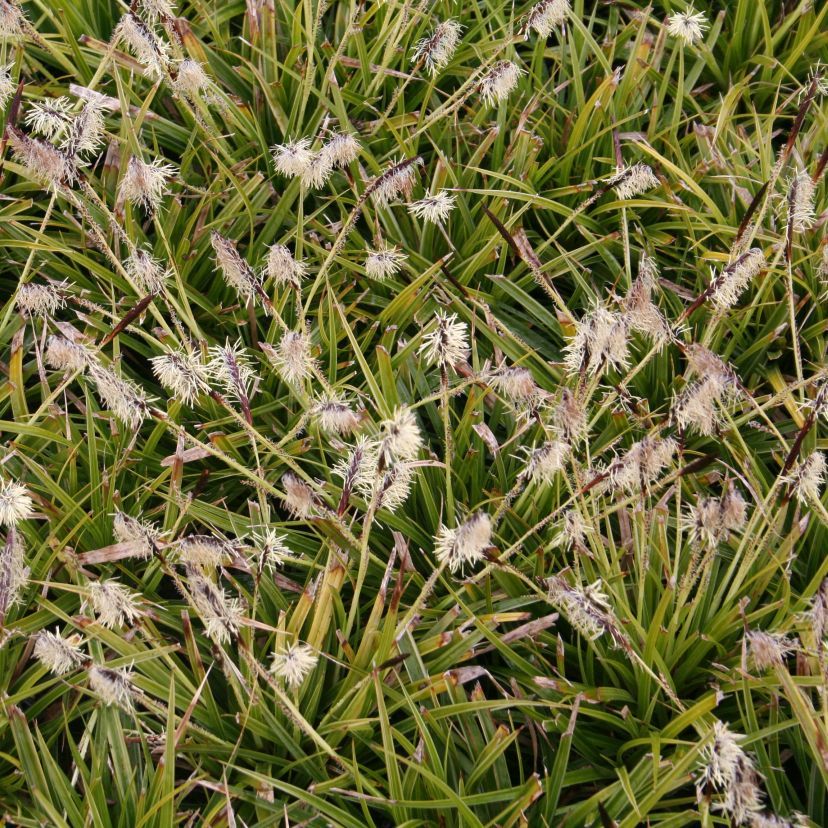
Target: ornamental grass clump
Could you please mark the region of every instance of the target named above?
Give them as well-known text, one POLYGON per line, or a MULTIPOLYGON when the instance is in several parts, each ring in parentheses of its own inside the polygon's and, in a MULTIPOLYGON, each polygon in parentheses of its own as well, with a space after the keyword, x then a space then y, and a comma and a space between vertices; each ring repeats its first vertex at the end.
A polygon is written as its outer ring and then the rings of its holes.
POLYGON ((826 463, 828 440, 828 159, 826 3, 761 0, 591 3, 546 0, 509 4, 274 2, 0 0, 0 812, 9 826, 477 826, 819 826, 828 824, 828 597, 826 463))

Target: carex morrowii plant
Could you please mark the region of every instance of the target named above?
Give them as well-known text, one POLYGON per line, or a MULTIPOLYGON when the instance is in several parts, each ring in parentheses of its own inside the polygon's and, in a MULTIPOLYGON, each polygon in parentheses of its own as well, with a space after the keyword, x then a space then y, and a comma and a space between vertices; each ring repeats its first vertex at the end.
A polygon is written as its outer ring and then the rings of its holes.
POLYGON ((0 0, 0 343, 0 807, 7 823, 22 826, 323 825, 345 826, 826 825, 828 821, 828 561, 824 486, 828 432, 826 192, 828 4, 771 0, 493 3, 162 0, 0 0))

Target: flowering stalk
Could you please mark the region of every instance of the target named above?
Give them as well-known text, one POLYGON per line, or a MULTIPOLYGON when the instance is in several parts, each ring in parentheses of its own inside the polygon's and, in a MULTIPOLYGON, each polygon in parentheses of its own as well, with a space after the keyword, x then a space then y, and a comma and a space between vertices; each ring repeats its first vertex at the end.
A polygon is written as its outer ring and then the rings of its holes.
POLYGON ((305 303, 305 313, 307 313, 318 287, 327 276, 327 272, 336 257, 340 252, 363 210, 367 200, 376 194, 379 205, 386 204, 413 183, 413 176, 417 167, 423 164, 422 158, 415 156, 394 164, 384 173, 374 179, 358 198, 348 217, 345 221, 318 272, 305 303))
POLYGON ((25 561, 25 548, 22 540, 16 529, 12 526, 8 530, 3 545, 0 549, 0 628, 5 624, 7 612, 18 600, 29 579, 30 571, 25 561))
POLYGON ((820 66, 814 72, 803 96, 796 116, 789 132, 787 141, 774 166, 767 181, 759 191, 753 202, 749 207, 737 234, 738 242, 750 225, 751 231, 747 239, 747 244, 752 243, 771 202, 771 194, 789 159, 808 112, 820 92, 824 70, 820 66), (757 206, 761 200, 761 204, 756 219, 749 223, 749 219, 757 212, 757 206))
POLYGON ((453 446, 453 437, 450 419, 450 404, 448 375, 446 366, 440 365, 440 382, 441 394, 440 409, 444 435, 444 454, 447 516, 450 521, 454 521, 455 505, 452 474, 453 446))
POLYGON ((814 216, 813 202, 815 189, 814 183, 807 172, 803 170, 792 178, 787 194, 787 208, 788 216, 786 226, 785 259, 786 267, 786 291, 788 300, 790 329, 797 378, 801 384, 803 377, 802 358, 796 323, 796 303, 794 293, 792 262, 793 242, 795 233, 807 230, 813 224, 814 216))
POLYGON ((806 437, 813 427, 819 415, 823 413, 828 405, 828 382, 824 382, 820 387, 815 398, 811 409, 795 439, 793 444, 785 460, 781 473, 781 477, 784 478, 792 468, 798 456, 804 441, 806 437))

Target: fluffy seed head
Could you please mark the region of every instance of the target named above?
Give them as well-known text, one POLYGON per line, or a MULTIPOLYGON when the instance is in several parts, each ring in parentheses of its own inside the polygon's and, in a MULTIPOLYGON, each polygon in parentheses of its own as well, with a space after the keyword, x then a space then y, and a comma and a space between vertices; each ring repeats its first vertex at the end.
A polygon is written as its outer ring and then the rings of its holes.
POLYGON ((553 419, 554 430, 563 440, 571 445, 577 444, 586 434, 588 427, 586 411, 583 405, 572 391, 564 387, 561 393, 561 398, 554 410, 553 419))
POLYGON ((70 122, 65 136, 60 145, 61 150, 70 158, 74 158, 95 153, 99 150, 103 142, 105 125, 104 110, 102 102, 97 99, 88 100, 81 110, 70 122))
POLYGON ((192 405, 201 394, 209 390, 209 376, 207 368, 202 362, 198 354, 183 349, 178 351, 157 356, 150 359, 153 372, 163 387, 171 393, 174 398, 187 405, 192 405))
POLYGON ((759 672, 763 672, 770 669, 784 666, 784 661, 788 654, 795 650, 797 646, 796 640, 779 633, 771 633, 763 631, 749 631, 745 637, 748 661, 753 668, 759 672))
POLYGON ((155 525, 149 522, 142 521, 117 510, 113 518, 113 533, 118 543, 129 543, 135 546, 137 551, 137 556, 146 559, 151 557, 160 540, 160 533, 155 525))
POLYGON ((71 111, 72 103, 65 95, 60 97, 48 99, 32 104, 26 115, 24 122, 32 131, 49 139, 54 138, 56 134, 62 132, 72 119, 71 111))
POLYGON ((121 182, 119 191, 121 198, 133 204, 141 206, 150 214, 154 213, 160 205, 163 198, 167 191, 167 181, 176 174, 176 168, 170 164, 166 164, 160 159, 155 159, 148 164, 136 156, 131 156, 126 171, 121 182))
POLYGON ((329 434, 344 435, 350 434, 359 428, 361 421, 359 416, 347 403, 344 399, 336 396, 330 396, 320 400, 314 408, 314 416, 322 431, 329 434))
POLYGON ((647 290, 651 292, 658 287, 659 270, 657 262, 646 253, 642 252, 639 262, 638 268, 637 281, 647 290))
POLYGON ((671 412, 673 420, 680 430, 694 430, 703 435, 711 436, 718 432, 722 422, 720 408, 726 400, 727 388, 716 375, 711 375, 705 379, 689 384, 675 397, 671 412))
POLYGON ((365 269, 367 277, 382 281, 399 272, 408 257, 395 247, 384 246, 378 249, 369 251, 365 261, 365 269))
POLYGON ((80 636, 74 634, 64 639, 58 632, 41 631, 36 635, 33 652, 34 656, 43 666, 56 675, 63 675, 70 672, 83 663, 85 657, 79 646, 82 640, 80 636))
POLYGON ((795 812, 791 814, 790 818, 785 818, 769 812, 751 814, 749 824, 750 828, 809 828, 810 823, 807 817, 802 814, 795 812))
POLYGON ((691 3, 684 12, 677 12, 667 18, 667 30, 670 35, 676 37, 688 45, 693 45, 702 39, 705 32, 709 27, 705 14, 700 12, 696 13, 691 3))
POLYGON ((113 42, 123 42, 129 50, 145 67, 149 75, 159 78, 164 77, 168 70, 169 62, 169 49, 168 44, 156 36, 153 30, 137 16, 131 13, 126 13, 121 19, 113 35, 113 42))
POLYGON ((75 343, 60 335, 50 335, 44 356, 47 364, 56 370, 71 371, 84 371, 94 356, 85 346, 75 343))
POLYGON ((295 141, 290 141, 284 144, 274 146, 272 150, 275 168, 281 174, 287 177, 294 177, 304 175, 314 159, 314 154, 310 149, 310 141, 305 138, 295 141))
POLYGON ((414 186, 417 167, 423 164, 422 158, 416 157, 412 159, 406 159, 393 165, 384 173, 373 181, 369 188, 373 199, 377 206, 384 207, 401 196, 408 198, 414 186))
POLYGON ((210 238, 217 264, 227 285, 236 291, 243 299, 248 300, 256 296, 259 285, 259 278, 253 269, 241 256, 238 252, 235 243, 213 230, 210 238))
POLYGON ((313 515, 316 503, 316 497, 311 487, 291 471, 282 476, 281 482, 285 492, 282 498, 284 504, 289 513, 296 518, 305 519, 313 515))
POLYGON ((204 625, 207 635, 219 644, 227 644, 238 634, 243 618, 242 608, 237 598, 227 598, 225 590, 218 586, 196 569, 188 570, 187 584, 195 607, 204 625))
MULTIPOLYGON (((360 486, 361 493, 369 500, 373 495, 376 499, 376 509, 384 509, 393 513, 406 502, 410 494, 410 490, 416 476, 416 468, 410 464, 400 463, 395 463, 380 475, 374 477, 372 489, 369 493, 366 488, 360 486)), ((362 479, 358 483, 363 484, 362 479)))
POLYGON ((0 480, 0 525, 15 527, 20 521, 29 517, 33 514, 33 501, 26 488, 13 480, 0 480))
POLYGON ((815 416, 820 414, 828 419, 828 381, 824 381, 819 384, 817 392, 812 402, 807 404, 813 409, 815 416))
POLYGON ((12 528, 7 533, 5 542, 0 547, 0 624, 5 621, 6 612, 19 601, 23 590, 29 582, 30 570, 26 563, 26 549, 20 534, 12 528))
POLYGON ((321 152, 312 153, 310 162, 301 174, 301 182, 303 186, 309 189, 319 189, 325 185, 330 177, 334 169, 334 165, 332 157, 320 151, 321 152))
POLYGON ((395 410, 392 418, 382 422, 381 427, 382 436, 380 447, 380 451, 387 463, 397 460, 408 461, 416 459, 423 443, 420 430, 413 412, 408 407, 400 407, 395 410))
POLYGON ((717 498, 699 498, 697 502, 689 507, 685 523, 685 527, 689 532, 691 543, 704 548, 715 549, 723 532, 720 503, 717 498))
POLYGON ((823 282, 823 286, 828 280, 828 239, 823 239, 822 246, 822 252, 820 261, 816 269, 816 276, 823 282))
POLYGON ((318 662, 318 657, 310 646, 306 644, 296 643, 274 653, 272 657, 271 671, 276 677, 281 679, 293 690, 298 689, 318 662))
POLYGON ((393 512, 407 501, 416 473, 416 467, 408 463, 394 462, 385 467, 381 466, 380 444, 365 437, 360 437, 348 457, 338 463, 333 471, 343 479, 343 497, 347 500, 350 492, 356 489, 366 502, 373 502, 376 508, 393 512))
POLYGON ((418 42, 413 55, 413 61, 418 62, 422 60, 428 72, 434 76, 444 69, 452 59, 462 32, 462 27, 455 19, 449 19, 438 24, 434 29, 430 37, 423 39, 418 42))
POLYGON ((411 203, 408 207, 408 212, 428 223, 438 223, 446 220, 454 208, 456 197, 443 190, 432 195, 428 191, 423 199, 411 203))
MULTIPOLYGON (((296 170, 295 175, 300 175, 303 186, 312 189, 318 189, 325 185, 335 168, 344 168, 357 158, 362 146, 352 134, 335 133, 329 138, 318 152, 314 152, 309 149, 309 142, 303 147, 297 149, 297 145, 293 145, 294 151, 289 159, 285 154, 277 160, 277 170, 282 160, 285 167, 296 170)), ((277 151, 284 148, 276 147, 277 151)))
POLYGON ((549 581, 549 600, 562 611, 573 628, 586 639, 595 640, 608 631, 612 633, 614 626, 608 597, 602 590, 602 583, 600 579, 582 588, 571 586, 560 576, 553 576, 549 581))
POLYGON ((737 302, 741 294, 764 267, 766 263, 765 256, 760 248, 752 248, 723 269, 718 275, 713 270, 709 293, 711 300, 719 310, 725 310, 737 302))
POLYGON ((586 535, 591 530, 579 511, 575 509, 569 509, 564 512, 558 544, 562 544, 568 548, 574 547, 583 547, 586 535))
POLYGON ((27 22, 25 15, 13 0, 0 0, 0 40, 16 38, 24 34, 25 27, 27 22))
POLYGON ((435 328, 424 336, 420 349, 428 364, 438 365, 443 369, 454 366, 465 361, 469 356, 468 333, 468 327, 465 323, 458 321, 456 313, 449 315, 442 311, 438 311, 435 316, 435 328))
POLYGON ((312 343, 309 335, 305 332, 287 331, 283 335, 276 348, 269 347, 265 350, 271 363, 287 383, 294 386, 300 386, 303 381, 312 375, 315 363, 312 353, 312 343))
POLYGON ((504 100, 516 87, 522 72, 521 68, 512 61, 504 60, 496 63, 488 72, 480 84, 480 94, 484 104, 488 106, 504 100))
POLYGON ((571 450, 569 444, 561 440, 552 440, 544 443, 538 448, 530 452, 524 474, 528 478, 541 483, 548 484, 552 483, 557 473, 563 469, 567 457, 571 450))
POLYGON ((819 501, 826 472, 826 457, 821 451, 814 451, 806 458, 791 470, 790 474, 783 478, 784 482, 790 484, 798 500, 803 503, 819 501))
POLYGON ((816 95, 823 96, 828 95, 828 73, 824 64, 822 61, 818 61, 810 70, 808 74, 807 82, 804 86, 805 89, 814 82, 816 89, 816 95))
POLYGON ((360 143, 353 135, 345 133, 335 133, 325 143, 319 153, 331 167, 345 167, 354 161, 358 156, 361 149, 360 143))
POLYGON ((738 825, 752 822, 752 818, 761 812, 762 804, 762 793, 759 787, 761 778, 755 769, 752 759, 747 755, 738 743, 739 736, 731 732, 725 724, 718 720, 714 723, 713 742, 705 750, 706 764, 697 785, 700 798, 705 789, 711 787, 722 792, 724 796, 723 801, 716 806, 728 815, 738 825))
POLYGON ((307 266, 303 263, 296 260, 285 245, 275 244, 270 246, 263 275, 280 285, 284 284, 289 285, 295 289, 299 289, 302 280, 306 274, 307 266))
POLYGON ((16 91, 17 85, 12 76, 13 64, 7 65, 0 65, 0 109, 4 109, 16 91))
POLYGON ((570 0, 540 0, 531 10, 526 20, 524 37, 528 40, 531 29, 536 31, 540 37, 547 38, 554 29, 564 24, 571 9, 570 0))
POLYGON ((90 584, 89 589, 89 602, 98 618, 98 622, 109 629, 121 627, 126 623, 132 624, 141 614, 138 603, 134 595, 116 579, 108 579, 104 581, 97 581, 90 584))
POLYGON ((15 298, 15 304, 17 308, 25 317, 52 317, 65 306, 65 300, 60 290, 63 285, 56 285, 52 283, 36 283, 31 282, 19 285, 17 294, 15 298))
POLYGON ((725 529, 729 532, 737 532, 742 530, 745 526, 747 515, 747 504, 741 492, 731 484, 723 496, 721 502, 721 506, 722 522, 725 529))
POLYGON ((211 81, 199 62, 188 58, 183 60, 178 64, 174 78, 173 87, 176 92, 192 101, 202 98, 204 92, 210 89, 211 81))
POLYGON ((441 525, 435 543, 435 555, 440 564, 445 563, 453 573, 467 566, 474 566, 485 558, 485 552, 491 545, 492 526, 490 516, 484 512, 477 512, 454 530, 441 525))
POLYGON ((828 631, 828 577, 822 579, 822 581, 813 598, 811 604, 809 611, 805 614, 805 619, 808 623, 816 641, 821 642, 828 631))
POLYGON ((616 173, 609 181, 609 185, 613 188, 620 199, 631 199, 658 186, 660 182, 649 165, 642 163, 636 163, 631 166, 619 168, 616 173))
POLYGON ((182 562, 191 567, 199 567, 205 569, 214 569, 220 566, 233 552, 233 548, 227 541, 208 535, 189 535, 179 541, 179 555, 182 562))
POLYGON ((673 333, 669 324, 659 309, 654 303, 646 301, 640 301, 635 304, 627 304, 627 321, 630 329, 638 332, 648 338, 656 348, 661 348, 673 339, 673 333))
POLYGON ((734 370, 716 354, 698 343, 691 343, 686 346, 685 353, 690 371, 700 378, 711 376, 717 377, 722 384, 729 386, 735 391, 738 381, 734 370))
POLYGON ((278 534, 273 528, 265 528, 252 534, 251 539, 260 568, 271 570, 282 565, 288 560, 296 557, 295 553, 290 549, 286 542, 287 536, 278 534))
POLYGON ((655 346, 662 347, 674 337, 669 324, 651 298, 656 285, 657 269, 652 259, 643 255, 639 265, 639 274, 632 284, 623 303, 629 327, 650 339, 655 346))
POLYGON ((89 687, 105 705, 119 707, 127 712, 131 712, 133 707, 133 688, 131 678, 132 672, 124 668, 114 669, 93 665, 88 672, 89 687))
POLYGON ((703 548, 715 549, 721 541, 726 541, 731 533, 741 531, 745 524, 747 515, 747 504, 739 491, 732 486, 719 498, 714 497, 698 498, 696 503, 690 506, 684 524, 690 536, 690 542, 703 548))
POLYGON ((599 304, 577 323, 575 337, 566 345, 564 362, 570 373, 575 374, 585 371, 589 374, 598 375, 610 368, 621 369, 628 367, 628 356, 627 319, 622 315, 611 311, 599 304))
POLYGON ((379 443, 364 436, 360 436, 346 457, 339 459, 333 470, 334 474, 342 478, 343 482, 343 499, 347 500, 350 492, 357 488, 369 501, 373 494, 375 482, 379 474, 379 443))
POLYGON ((672 438, 648 437, 634 444, 621 459, 614 463, 610 471, 610 482, 615 486, 629 492, 646 491, 658 478, 663 469, 670 464, 677 449, 677 442, 672 438))
POLYGON ((115 417, 132 429, 137 429, 144 420, 150 416, 149 405, 151 400, 147 397, 142 389, 130 381, 119 376, 109 369, 96 362, 90 362, 88 365, 90 374, 103 407, 110 410, 115 417))
POLYGON ((507 366, 503 365, 495 370, 491 377, 490 382, 496 391, 512 402, 529 403, 536 401, 540 390, 536 384, 530 371, 522 366, 507 366))
POLYGON ((13 126, 7 126, 7 136, 15 160, 22 165, 33 179, 50 188, 70 185, 76 177, 76 169, 71 160, 61 151, 48 142, 30 137, 13 126))
POLYGON ((213 346, 209 349, 210 359, 207 366, 207 372, 209 377, 220 385, 227 394, 236 399, 248 398, 249 388, 256 378, 255 372, 249 363, 249 357, 240 341, 234 344, 228 342, 223 346, 213 346))
POLYGON ((128 257, 125 263, 125 268, 129 276, 136 284, 139 290, 148 293, 156 294, 161 292, 164 288, 170 275, 158 260, 154 259, 149 252, 137 248, 134 253, 128 257))
POLYGON ((169 0, 139 0, 138 7, 145 18, 153 23, 162 18, 169 18, 175 16, 175 11, 173 5, 169 0))
POLYGON ((814 204, 816 192, 816 186, 810 174, 804 169, 798 171, 792 178, 789 183, 787 203, 788 211, 788 221, 793 231, 801 233, 811 228, 815 220, 815 208, 814 204))

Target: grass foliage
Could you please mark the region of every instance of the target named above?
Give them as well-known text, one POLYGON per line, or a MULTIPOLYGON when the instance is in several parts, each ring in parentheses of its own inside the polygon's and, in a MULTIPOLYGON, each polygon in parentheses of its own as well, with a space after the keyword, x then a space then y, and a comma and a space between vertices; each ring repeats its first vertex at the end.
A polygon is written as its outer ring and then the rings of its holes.
POLYGON ((27 826, 631 826, 828 824, 828 707, 824 639, 828 610, 826 513, 820 485, 826 430, 826 82, 817 61, 828 52, 828 5, 810 0, 744 0, 696 4, 709 26, 688 43, 668 31, 668 16, 686 11, 677 0, 574 3, 546 37, 525 28, 532 4, 325 0, 180 0, 170 17, 159 0, 144 0, 134 11, 150 23, 143 52, 113 35, 128 7, 114 0, 26 0, 24 24, 11 0, 0 0, 6 77, 0 229, 0 417, 4 534, 0 572, 0 802, 11 824, 27 826), (23 147, 39 104, 66 95, 64 115, 43 116, 59 147, 90 97, 104 118, 101 144, 84 151, 76 176, 44 177, 23 147), (315 188, 279 172, 270 148, 307 137, 315 152, 335 133, 354 135, 361 146, 315 188), (197 380, 192 397, 170 394, 149 359, 189 348, 197 380), (450 17, 463 26, 457 47, 433 75, 415 51, 450 17), (156 211, 132 201, 154 193, 129 178, 131 158, 162 164, 156 211), (307 267, 298 290, 263 266, 278 243, 307 267), (366 273, 368 251, 388 245, 407 257, 385 280, 366 273), (405 448, 381 426, 407 406, 423 442, 405 448), (348 403, 353 433, 333 434, 319 407, 327 394, 348 403), (411 190, 382 205, 383 175, 408 159, 411 190), (455 198, 438 222, 406 209, 429 191, 455 198), (247 360, 251 375, 241 389, 215 362, 220 347, 247 360), (148 289, 128 263, 143 249, 168 273, 148 289), (233 241, 244 262, 228 280, 211 233, 233 241), (356 484, 341 467, 356 445, 375 454, 356 484), (617 170, 644 163, 656 178, 626 193, 617 170), (184 90, 182 59, 199 62, 209 82, 184 90), (80 362, 60 361, 52 337, 65 337, 80 362), (504 60, 520 68, 513 90, 500 76, 504 60), (32 303, 30 285, 43 285, 54 306, 32 303), (151 524, 149 541, 119 514, 151 524), (129 596, 103 592, 117 580, 129 596), (741 280, 734 298, 720 285, 741 280))

